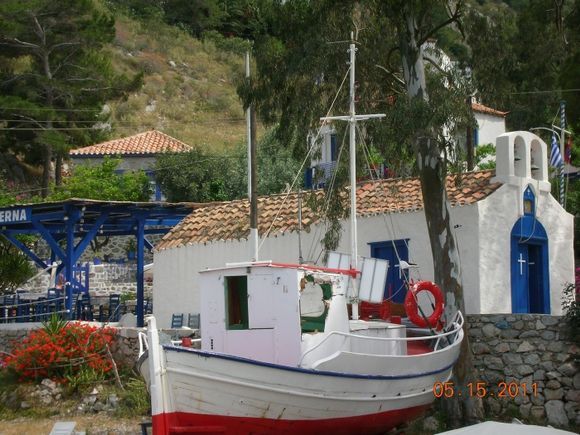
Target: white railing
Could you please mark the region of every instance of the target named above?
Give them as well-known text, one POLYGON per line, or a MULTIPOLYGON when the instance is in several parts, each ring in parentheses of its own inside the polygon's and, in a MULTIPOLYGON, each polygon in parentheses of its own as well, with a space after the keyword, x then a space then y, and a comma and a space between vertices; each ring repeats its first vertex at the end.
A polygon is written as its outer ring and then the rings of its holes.
POLYGON ((146 333, 142 331, 138 332, 139 352, 138 357, 140 358, 149 348, 149 346, 146 333))
POLYGON ((458 311, 452 324, 452 329, 435 335, 415 337, 377 337, 360 335, 338 331, 333 331, 327 334, 325 338, 304 353, 300 359, 299 366, 301 365, 307 355, 320 347, 333 336, 340 336, 351 339, 363 341, 363 340, 370 341, 377 343, 384 342, 404 342, 419 341, 436 340, 434 347, 434 351, 437 350, 442 338, 451 337, 449 336, 456 335, 451 340, 447 338, 448 345, 452 345, 457 340, 458 332, 462 329, 464 321, 462 313, 458 311))

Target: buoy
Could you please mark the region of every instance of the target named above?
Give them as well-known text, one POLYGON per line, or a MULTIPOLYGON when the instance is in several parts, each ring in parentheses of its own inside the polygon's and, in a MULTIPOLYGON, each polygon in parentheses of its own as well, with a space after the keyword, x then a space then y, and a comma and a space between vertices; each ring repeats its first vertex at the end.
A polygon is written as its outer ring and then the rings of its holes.
POLYGON ((434 283, 430 281, 417 281, 409 290, 405 298, 404 306, 408 317, 413 323, 419 327, 429 327, 434 328, 438 326, 439 321, 444 309, 444 302, 443 295, 439 287, 434 283), (426 291, 432 294, 435 301, 433 311, 430 316, 426 317, 421 314, 417 303, 417 296, 421 291, 426 291))

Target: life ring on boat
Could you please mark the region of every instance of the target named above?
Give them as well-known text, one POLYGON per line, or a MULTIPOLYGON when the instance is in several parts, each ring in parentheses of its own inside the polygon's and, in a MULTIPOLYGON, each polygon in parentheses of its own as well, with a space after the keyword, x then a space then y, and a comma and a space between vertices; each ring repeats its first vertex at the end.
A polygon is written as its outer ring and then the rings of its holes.
POLYGON ((432 328, 438 326, 440 317, 443 313, 444 307, 444 300, 443 295, 439 287, 434 283, 430 281, 418 281, 407 292, 404 303, 406 313, 408 317, 413 323, 419 327, 426 327, 428 326, 432 328), (432 294, 435 301, 432 314, 426 318, 421 314, 417 302, 417 294, 423 291, 426 291, 432 294))

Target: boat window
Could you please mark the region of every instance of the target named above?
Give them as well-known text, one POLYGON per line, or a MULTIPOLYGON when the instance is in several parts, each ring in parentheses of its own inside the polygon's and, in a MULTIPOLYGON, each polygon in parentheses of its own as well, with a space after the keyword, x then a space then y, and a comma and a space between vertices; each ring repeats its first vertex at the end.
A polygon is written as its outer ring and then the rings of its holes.
POLYGON ((226 304, 226 311, 227 315, 226 322, 227 329, 248 329, 248 303, 247 280, 247 276, 230 276, 225 278, 226 304))

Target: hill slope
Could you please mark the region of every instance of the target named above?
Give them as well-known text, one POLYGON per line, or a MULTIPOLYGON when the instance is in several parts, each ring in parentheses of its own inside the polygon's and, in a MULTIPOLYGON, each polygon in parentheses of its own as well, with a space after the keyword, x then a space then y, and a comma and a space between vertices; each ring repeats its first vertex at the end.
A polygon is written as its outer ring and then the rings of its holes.
POLYGON ((213 41, 198 41, 185 32, 157 21, 151 22, 137 21, 124 16, 116 16, 116 39, 109 48, 115 68, 129 74, 144 72, 144 85, 140 91, 129 96, 126 101, 111 104, 112 115, 110 121, 112 128, 111 137, 125 136, 151 129, 158 129, 191 145, 205 144, 214 149, 230 146, 245 139, 245 125, 243 109, 235 88, 235 80, 243 74, 243 55, 217 48, 213 41))

